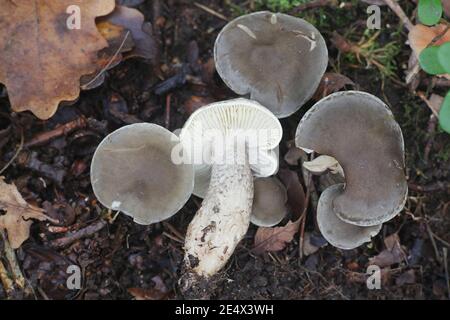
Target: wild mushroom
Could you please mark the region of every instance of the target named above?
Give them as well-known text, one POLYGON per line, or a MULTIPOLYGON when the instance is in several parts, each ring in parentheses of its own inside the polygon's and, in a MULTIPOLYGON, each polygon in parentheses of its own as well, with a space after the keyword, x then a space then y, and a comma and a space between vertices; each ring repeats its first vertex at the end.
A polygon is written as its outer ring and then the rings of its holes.
POLYGON ((344 184, 338 184, 329 187, 321 194, 317 208, 317 215, 316 217, 318 226, 324 238, 332 245, 341 249, 348 250, 353 249, 367 242, 371 241, 371 238, 379 233, 382 226, 381 224, 368 227, 363 227, 350 224, 343 221, 337 217, 333 209, 333 201, 336 197, 344 192, 344 184))
MULTIPOLYGON (((264 178, 269 177, 277 173, 278 169, 278 147, 273 150, 268 151, 264 150, 259 152, 258 156, 258 160, 255 166, 252 162, 250 165, 254 177, 260 178, 264 178)), ((207 164, 201 164, 195 166, 195 178, 194 189, 193 194, 200 198, 205 198, 209 185, 211 177, 211 172, 212 166, 207 164)))
POLYGON ((215 43, 214 54, 217 71, 227 86, 240 95, 245 95, 249 94, 251 99, 258 101, 269 109, 279 118, 287 117, 296 112, 306 101, 310 99, 319 85, 321 79, 326 70, 328 62, 328 53, 325 41, 322 36, 316 28, 304 20, 284 14, 264 11, 241 16, 227 24, 219 34, 215 43))
POLYGON ((109 209, 120 211, 132 217, 137 224, 147 225, 161 221, 169 218, 181 209, 191 195, 194 182, 194 173, 192 164, 174 164, 171 158, 172 149, 180 143, 178 137, 166 129, 154 124, 140 123, 123 127, 108 135, 99 145, 93 157, 91 165, 91 181, 94 193, 99 201, 109 209))
POLYGON ((287 199, 287 191, 284 185, 275 177, 269 177, 267 178, 256 178, 254 181, 254 196, 250 221, 254 224, 261 227, 271 227, 276 225, 281 222, 286 215, 287 211, 286 205, 287 199))
POLYGON ((237 245, 245 235, 249 225, 254 191, 253 182, 252 168, 258 170, 261 159, 277 160, 270 156, 272 150, 277 147, 282 137, 282 130, 280 122, 270 111, 256 102, 245 99, 236 99, 207 105, 195 111, 187 121, 180 135, 181 140, 186 149, 192 151, 191 157, 198 168, 205 168, 211 165, 211 176, 207 192, 200 208, 188 228, 185 240, 185 273, 183 287, 186 290, 201 280, 207 280, 221 269, 227 262, 237 245))
POLYGON ((296 146, 307 151, 313 150, 320 154, 331 156, 338 160, 343 169, 346 183, 343 191, 338 193, 332 201, 332 207, 335 214, 342 220, 350 224, 361 226, 373 226, 381 224, 393 218, 403 209, 406 200, 408 189, 405 175, 404 148, 403 136, 401 130, 389 108, 378 98, 367 93, 355 91, 348 91, 333 94, 321 100, 309 110, 301 120, 296 133, 296 146))

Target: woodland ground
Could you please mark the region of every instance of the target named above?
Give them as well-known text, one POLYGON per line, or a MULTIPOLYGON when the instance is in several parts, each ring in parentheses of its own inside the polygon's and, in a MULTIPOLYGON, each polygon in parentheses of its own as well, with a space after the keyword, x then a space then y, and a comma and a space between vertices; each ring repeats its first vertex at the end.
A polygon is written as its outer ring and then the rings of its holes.
MULTIPOLYGON (((173 130, 181 127, 191 111, 202 104, 234 97, 214 72, 212 58, 214 40, 226 21, 189 1, 176 0, 160 1, 146 1, 138 7, 153 24, 155 35, 160 42, 159 65, 152 67, 139 60, 126 61, 110 71, 104 84, 95 90, 83 92, 75 105, 60 108, 55 117, 44 123, 29 113, 9 115, 10 107, 4 91, 0 86, 0 128, 9 130, 7 134, 0 132, 0 168, 14 155, 23 132, 25 143, 40 133, 84 116, 89 124, 41 145, 23 149, 15 162, 3 174, 8 182, 13 181, 27 200, 46 209, 48 214, 63 221, 62 226, 74 230, 86 229, 90 235, 61 248, 51 241, 66 235, 51 231, 46 223, 33 223, 30 239, 18 250, 18 259, 32 289, 30 293, 16 291, 15 298, 42 299, 82 299, 181 298, 177 285, 182 257, 183 234, 202 200, 193 197, 179 213, 166 222, 146 227, 135 224, 126 216, 120 215, 111 223, 102 223, 113 216, 96 201, 90 185, 89 166, 95 148, 106 134, 123 125, 139 121, 154 122, 173 130), (83 267, 83 282, 81 291, 66 290, 66 267, 72 263, 83 267), (154 70, 160 67, 162 71, 160 78, 154 70)), ((351 0, 344 8, 333 6, 319 6, 298 12, 295 6, 284 8, 285 12, 301 17, 313 23, 326 39, 330 54, 329 72, 339 73, 351 79, 355 85, 345 87, 366 91, 379 96, 391 106, 405 137, 407 170, 410 186, 410 193, 405 210, 397 218, 385 224, 381 233, 369 244, 355 250, 343 251, 328 245, 311 255, 300 258, 298 235, 282 252, 258 254, 252 251, 256 227, 252 226, 227 266, 223 280, 210 288, 210 297, 218 299, 446 299, 450 297, 444 252, 450 243, 450 187, 450 136, 433 127, 430 110, 423 101, 404 84, 405 72, 411 51, 406 43, 407 35, 399 19, 386 6, 382 7, 382 28, 375 40, 369 40, 375 32, 366 30, 367 4, 351 0), (382 290, 367 290, 364 276, 369 259, 385 249, 384 238, 397 232, 405 255, 404 259, 383 269, 382 290), (371 50, 381 49, 378 58, 384 68, 378 68, 348 53, 341 53, 331 41, 334 30, 346 38, 371 50)), ((198 1, 228 19, 244 13, 265 8, 256 1, 198 1)), ((312 102, 293 116, 281 121, 286 132, 281 145, 281 160, 286 153, 299 121, 312 102)), ((309 208, 304 229, 320 239, 314 223, 314 210, 309 208)), ((434 88, 424 80, 417 90, 444 94, 446 88, 434 88)), ((401 1, 404 10, 412 18, 415 5, 410 1, 401 1)), ((288 166, 282 159, 281 166, 301 174, 301 166, 288 166)), ((5 293, 0 285, 0 298, 5 298, 5 293)))

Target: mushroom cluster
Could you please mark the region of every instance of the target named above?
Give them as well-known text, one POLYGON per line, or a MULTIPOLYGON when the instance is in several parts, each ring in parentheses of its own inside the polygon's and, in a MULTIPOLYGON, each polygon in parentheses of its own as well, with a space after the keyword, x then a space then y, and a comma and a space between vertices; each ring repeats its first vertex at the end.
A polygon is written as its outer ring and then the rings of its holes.
MULTIPOLYGON (((189 226, 185 239, 182 290, 186 291, 196 284, 209 279, 223 268, 246 233, 251 222, 259 226, 269 227, 280 223, 286 215, 287 192, 282 183, 274 177, 278 170, 278 146, 284 134, 279 119, 293 114, 313 95, 327 67, 328 55, 325 41, 317 30, 304 20, 279 13, 258 12, 240 17, 229 23, 220 33, 215 44, 214 54, 217 71, 227 85, 239 95, 249 95, 250 99, 241 98, 209 104, 194 111, 177 135, 157 125, 143 123, 126 126, 108 135, 100 144, 93 157, 91 168, 91 181, 95 195, 104 206, 131 216, 136 223, 147 225, 168 219, 183 207, 193 193, 204 200, 189 226)), ((305 165, 309 170, 320 173, 326 165, 337 175, 345 175, 345 182, 328 187, 320 197, 317 215, 318 226, 327 240, 338 248, 349 249, 361 245, 380 231, 382 224, 395 216, 403 207, 407 194, 402 133, 389 108, 379 99, 363 92, 349 91, 334 94, 320 101, 307 112, 299 124, 296 136, 296 145, 308 152, 314 151, 325 156, 305 165)))
POLYGON ((306 113, 300 122, 296 134, 296 146, 308 152, 315 152, 335 158, 341 166, 345 177, 345 184, 340 184, 330 187, 323 192, 319 200, 317 212, 317 223, 323 235, 332 245, 344 249, 351 249, 371 240, 381 229, 381 224, 395 217, 404 207, 408 191, 405 173, 404 142, 401 130, 388 106, 375 96, 360 91, 347 91, 333 94, 321 100, 306 113))

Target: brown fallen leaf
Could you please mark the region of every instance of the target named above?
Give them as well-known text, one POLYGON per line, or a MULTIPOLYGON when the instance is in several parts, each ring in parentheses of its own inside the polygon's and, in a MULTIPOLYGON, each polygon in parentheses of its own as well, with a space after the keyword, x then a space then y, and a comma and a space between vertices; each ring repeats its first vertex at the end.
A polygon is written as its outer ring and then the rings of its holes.
POLYGON ((19 248, 24 241, 28 239, 31 226, 33 222, 31 219, 42 221, 48 220, 54 223, 58 223, 58 221, 49 217, 44 214, 42 209, 31 205, 26 202, 21 195, 14 184, 8 184, 4 182, 3 177, 0 177, 0 209, 6 211, 6 214, 0 216, 0 228, 6 229, 8 235, 8 239, 13 249, 19 248))
POLYGON ((80 82, 82 90, 88 90, 93 89, 99 86, 104 82, 107 70, 111 69, 117 65, 123 60, 136 57, 140 57, 148 60, 154 63, 157 53, 157 46, 153 35, 151 23, 146 22, 142 13, 135 9, 117 5, 113 12, 106 16, 97 19, 97 27, 102 35, 108 42, 108 47, 99 52, 98 67, 94 73, 82 77, 80 82))
POLYGON ((408 38, 410 46, 418 58, 420 54, 423 49, 424 49, 432 42, 434 38, 442 34, 444 36, 435 42, 436 46, 450 41, 450 29, 444 35, 444 31, 446 30, 447 26, 443 24, 436 25, 431 27, 419 24, 414 26, 408 34, 408 38))
POLYGON ((400 243, 400 238, 399 240, 398 234, 395 233, 385 238, 384 242, 386 247, 386 249, 376 256, 369 259, 369 265, 376 265, 382 268, 390 266, 394 264, 399 263, 405 260, 407 256, 404 251, 400 243))
POLYGON ((314 100, 319 100, 323 98, 328 95, 338 91, 348 85, 354 86, 356 84, 352 80, 345 76, 341 74, 337 73, 325 73, 321 81, 317 90, 313 97, 314 100))
POLYGON ((106 16, 98 19, 98 23, 108 22, 114 25, 123 27, 131 32, 131 35, 135 45, 133 50, 124 54, 124 59, 130 59, 128 58, 138 57, 150 60, 154 60, 157 54, 157 45, 153 35, 152 27, 150 23, 145 21, 144 15, 136 9, 130 8, 123 6, 116 6, 113 12, 106 16))
POLYGON ((261 227, 257 230, 254 241, 254 252, 258 254, 265 252, 274 252, 283 250, 286 246, 289 243, 293 240, 294 236, 299 230, 301 220, 300 219, 294 222, 290 221, 284 226, 271 228, 261 227))
MULTIPOLYGON (((440 24, 432 27, 418 24, 413 27, 410 31, 408 35, 409 44, 418 60, 420 54, 436 37, 441 36, 435 43, 435 45, 441 45, 447 42, 450 42, 450 30, 446 31, 448 27, 444 24, 440 24)), ((450 74, 437 75, 440 77, 450 79, 450 74)))
POLYGON ((102 36, 108 41, 108 47, 105 48, 98 53, 97 66, 96 71, 91 74, 82 76, 80 80, 80 87, 84 90, 90 90, 98 87, 104 82, 107 70, 111 69, 119 64, 123 59, 123 54, 132 50, 134 46, 134 42, 129 30, 126 30, 123 26, 118 26, 106 21, 97 23, 97 27, 102 36))
POLYGON ((290 141, 287 143, 287 147, 289 148, 287 153, 285 154, 284 159, 286 163, 292 166, 297 166, 299 165, 299 161, 303 158, 307 159, 307 154, 301 149, 296 147, 294 141, 290 141))
POLYGON ((114 0, 67 0, 53 1, 33 0, 2 1, 0 13, 0 80, 7 88, 12 109, 17 112, 29 110, 41 119, 48 119, 55 113, 61 101, 73 101, 79 96, 80 88, 80 76, 96 71, 97 52, 106 47, 107 43, 96 28, 95 18, 106 15, 114 9, 115 5, 114 0), (66 13, 68 8, 73 5, 80 7, 81 29, 69 29, 67 24, 70 14, 66 13))

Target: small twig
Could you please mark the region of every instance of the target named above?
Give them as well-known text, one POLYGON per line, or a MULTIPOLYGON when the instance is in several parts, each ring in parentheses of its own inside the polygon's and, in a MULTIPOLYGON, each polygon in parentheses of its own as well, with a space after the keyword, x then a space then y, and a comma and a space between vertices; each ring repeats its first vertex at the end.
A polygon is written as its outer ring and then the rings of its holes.
POLYGON ((337 0, 315 0, 315 1, 304 3, 297 6, 292 10, 291 10, 293 14, 299 13, 305 10, 323 7, 330 6, 337 6, 338 4, 337 0))
POLYGON ((80 129, 87 126, 87 122, 86 117, 82 116, 79 118, 59 126, 52 130, 38 134, 24 145, 26 147, 30 147, 38 145, 46 144, 51 140, 67 134, 76 129, 80 129))
POLYGON ((407 16, 399 4, 394 0, 384 0, 385 2, 390 8, 399 18, 407 30, 410 31, 414 26, 411 21, 407 16))
POLYGON ((449 183, 439 182, 440 181, 423 186, 417 185, 411 182, 409 183, 408 184, 409 189, 415 192, 422 193, 426 193, 441 192, 450 191, 450 185, 449 183))
POLYGON ((171 112, 171 94, 169 93, 166 98, 166 105, 165 122, 165 127, 170 130, 170 126, 171 112))
POLYGON ((107 221, 101 220, 91 225, 90 225, 85 228, 69 234, 64 237, 51 241, 50 244, 53 247, 57 248, 61 248, 65 247, 78 240, 82 238, 90 236, 96 233, 102 229, 107 225, 107 221))
POLYGON ((433 114, 431 114, 428 123, 427 133, 428 135, 428 140, 425 147, 424 152, 424 158, 425 162, 429 162, 429 156, 433 145, 434 139, 434 135, 437 125, 438 121, 438 117, 437 117, 433 114))
POLYGON ((312 174, 308 173, 307 185, 307 189, 305 199, 305 206, 301 216, 300 236, 299 237, 299 260, 298 258, 299 263, 300 263, 303 257, 304 236, 305 227, 306 221, 306 216, 310 201, 311 195, 312 174))
POLYGON ((24 145, 24 137, 23 130, 21 130, 21 140, 18 148, 16 152, 13 156, 8 162, 0 171, 0 175, 13 163, 18 156, 22 150, 24 145))
POLYGON ((441 263, 442 262, 437 245, 434 238, 434 235, 428 223, 426 223, 426 226, 429 237, 432 243, 433 249, 434 249, 436 258, 439 263, 441 263))
POLYGON ((4 245, 4 249, 5 255, 11 268, 11 271, 14 281, 19 288, 23 290, 28 294, 33 293, 26 286, 26 281, 23 275, 18 262, 17 261, 16 255, 14 250, 11 246, 4 230, 0 230, 0 238, 2 238, 4 245))
POLYGON ((228 22, 229 20, 229 19, 220 13, 202 4, 195 2, 194 1, 194 5, 200 9, 220 19, 228 22))

